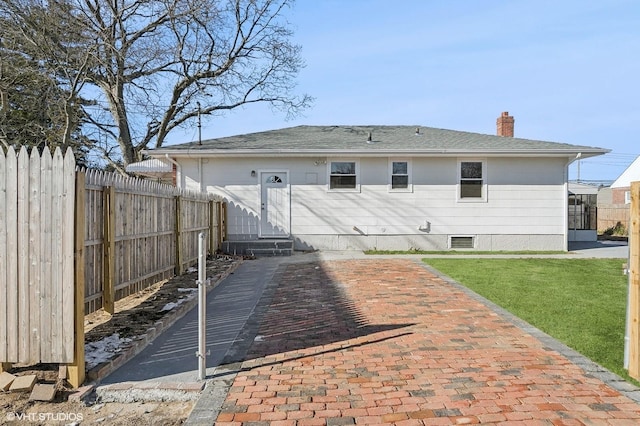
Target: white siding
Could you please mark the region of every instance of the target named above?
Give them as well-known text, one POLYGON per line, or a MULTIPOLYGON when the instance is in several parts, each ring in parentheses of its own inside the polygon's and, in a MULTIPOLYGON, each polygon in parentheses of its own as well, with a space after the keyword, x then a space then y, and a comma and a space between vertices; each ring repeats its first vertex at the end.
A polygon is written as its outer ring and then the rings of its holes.
POLYGON ((519 240, 516 244, 527 244, 528 238, 516 236, 540 236, 539 241, 561 241, 565 233, 564 224, 566 194, 564 187, 564 159, 486 158, 487 200, 478 202, 457 202, 457 158, 412 158, 412 192, 389 192, 388 158, 358 158, 360 192, 342 192, 327 190, 328 170, 332 158, 259 159, 255 158, 229 159, 204 159, 201 173, 198 160, 180 161, 187 186, 198 189, 200 175, 207 190, 223 196, 229 202, 228 235, 254 237, 258 235, 260 200, 258 177, 251 176, 251 170, 279 169, 288 171, 291 185, 291 232, 294 237, 322 240, 321 236, 331 239, 336 235, 355 237, 371 237, 416 236, 420 241, 430 237, 435 241, 447 241, 439 236, 456 235, 479 235, 492 236, 490 247, 507 238, 519 240))

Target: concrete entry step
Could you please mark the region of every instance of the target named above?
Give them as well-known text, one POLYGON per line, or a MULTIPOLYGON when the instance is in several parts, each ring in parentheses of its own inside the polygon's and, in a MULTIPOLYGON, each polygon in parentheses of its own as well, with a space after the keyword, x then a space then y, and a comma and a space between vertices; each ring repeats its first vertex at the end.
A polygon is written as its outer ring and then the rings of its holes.
POLYGON ((224 241, 222 244, 222 250, 224 253, 236 255, 246 255, 258 257, 281 256, 290 256, 293 252, 293 239, 259 239, 257 240, 235 241, 224 241))

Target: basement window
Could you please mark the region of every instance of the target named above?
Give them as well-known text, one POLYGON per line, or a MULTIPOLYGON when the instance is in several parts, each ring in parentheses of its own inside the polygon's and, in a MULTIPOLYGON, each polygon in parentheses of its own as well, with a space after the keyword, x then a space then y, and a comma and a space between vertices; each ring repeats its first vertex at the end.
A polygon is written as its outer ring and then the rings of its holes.
POLYGON ((449 249, 474 249, 474 236, 450 236, 449 243, 449 249))
POLYGON ((358 179, 357 174, 358 166, 356 161, 331 161, 329 167, 330 167, 329 174, 329 190, 358 190, 358 179))

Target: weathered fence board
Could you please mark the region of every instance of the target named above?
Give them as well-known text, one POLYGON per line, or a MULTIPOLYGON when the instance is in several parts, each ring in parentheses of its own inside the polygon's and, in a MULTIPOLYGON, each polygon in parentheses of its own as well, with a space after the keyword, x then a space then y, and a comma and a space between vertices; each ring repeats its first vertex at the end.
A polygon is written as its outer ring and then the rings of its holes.
MULTIPOLYGON (((41 159, 37 150, 32 150, 30 158, 29 171, 30 204, 29 223, 29 238, 34 247, 42 247, 41 230, 41 215, 42 209, 41 204, 41 159)), ((31 282, 32 300, 37 300, 41 294, 41 287, 43 284, 43 278, 41 274, 40 253, 32 251, 29 258, 29 274, 31 282)), ((38 359, 39 355, 39 343, 41 338, 39 329, 33 329, 30 334, 30 359, 38 359)), ((37 325, 41 320, 41 314, 40 309, 30 309, 30 322, 37 325)))
POLYGON ((70 380, 76 387, 82 382, 84 375, 83 352, 83 316, 104 307, 112 313, 115 301, 174 275, 175 271, 182 271, 197 262, 198 233, 209 232, 210 253, 219 248, 224 237, 224 205, 205 194, 183 191, 173 187, 99 171, 76 171, 73 153, 69 150, 64 154, 58 149, 52 154, 47 147, 40 153, 34 149, 30 154, 24 146, 17 154, 13 148, 0 155, 0 370, 10 363, 61 363, 70 365, 70 380))
MULTIPOLYGON (((85 311, 90 313, 104 307, 107 312, 112 311, 114 302, 183 271, 197 262, 197 234, 203 231, 219 233, 210 224, 218 225, 220 208, 211 209, 212 198, 208 195, 180 190, 174 187, 153 182, 103 172, 87 171, 85 207, 87 219, 85 241, 85 311), (213 210, 215 217, 210 217, 213 210)), ((219 247, 219 241, 212 251, 219 247)), ((222 202, 214 201, 216 206, 222 202)))
POLYGON ((33 296, 33 304, 38 302, 30 290, 32 286, 29 283, 29 258, 30 246, 24 242, 29 241, 29 203, 30 199, 28 195, 29 189, 29 157, 26 148, 22 147, 18 156, 17 195, 18 200, 16 208, 17 212, 17 237, 19 243, 17 247, 18 265, 17 271, 18 277, 18 326, 17 335, 19 340, 18 355, 18 359, 30 359, 31 354, 30 349, 30 336, 31 332, 30 323, 30 302, 33 296))
MULTIPOLYGON (((42 283, 41 292, 41 318, 48 318, 51 320, 52 311, 51 307, 52 291, 52 287, 44 284, 45 281, 53 277, 52 270, 52 252, 54 248, 52 242, 52 215, 50 201, 50 195, 53 189, 52 184, 52 160, 49 154, 48 148, 45 148, 41 160, 41 195, 43 203, 41 210, 41 246, 40 259, 42 283)), ((41 355, 47 358, 50 358, 50 348, 42 348, 46 352, 41 355)), ((44 336, 46 332, 43 330, 40 336, 44 336)))
POLYGON ((17 209, 10 206, 17 206, 17 157, 11 148, 7 154, 5 166, 6 175, 6 201, 5 206, 6 234, 5 253, 6 281, 6 288, 5 292, 6 298, 6 316, 5 331, 6 341, 5 356, 1 359, 5 362, 18 359, 17 345, 18 337, 17 333, 18 321, 18 291, 17 260, 17 233, 11 231, 17 228, 17 209))
MULTIPOLYGON (((8 296, 9 292, 9 278, 8 235, 7 231, 8 227, 8 211, 7 207, 11 201, 10 194, 7 190, 8 180, 8 162, 12 156, 6 157, 0 154, 0 205, 4 206, 0 219, 0 300, 7 301, 4 303, 0 303, 0 324, 8 324, 9 318, 8 308, 10 303, 8 296)), ((7 328, 4 326, 0 326, 0 361, 5 361, 8 357, 8 341, 7 328)))
MULTIPOLYGON (((69 155, 64 157, 63 180, 64 185, 63 202, 63 213, 62 211, 63 222, 72 229, 64 233, 62 241, 62 264, 64 280, 62 284, 62 299, 65 306, 69 307, 61 311, 62 321, 63 324, 71 324, 71 327, 65 327, 62 342, 62 351, 66 359, 71 359, 67 362, 73 362, 74 358, 74 348, 75 332, 74 328, 75 304, 75 264, 74 260, 75 254, 75 210, 76 198, 75 183, 76 185, 75 159, 69 155)), ((79 299, 78 303, 82 303, 79 299)))
POLYGON ((11 147, 6 154, 0 152, 0 193, 2 197, 0 227, 0 346, 0 362, 17 363, 53 362, 66 363, 73 361, 73 322, 65 321, 65 311, 73 312, 74 304, 73 254, 75 185, 75 161, 70 149, 64 156, 58 148, 53 155, 45 148, 41 156, 36 153, 31 154, 23 147, 17 155, 11 147))
POLYGON ((75 332, 75 336, 73 344, 74 356, 74 361, 67 366, 68 376, 68 380, 74 388, 80 387, 84 381, 85 377, 85 353, 84 330, 84 291, 85 267, 84 248, 85 224, 86 220, 85 211, 85 199, 86 191, 85 186, 86 176, 84 172, 78 171, 76 174, 76 192, 75 196, 76 208, 74 214, 75 219, 74 252, 74 296, 75 304, 73 318, 75 332))

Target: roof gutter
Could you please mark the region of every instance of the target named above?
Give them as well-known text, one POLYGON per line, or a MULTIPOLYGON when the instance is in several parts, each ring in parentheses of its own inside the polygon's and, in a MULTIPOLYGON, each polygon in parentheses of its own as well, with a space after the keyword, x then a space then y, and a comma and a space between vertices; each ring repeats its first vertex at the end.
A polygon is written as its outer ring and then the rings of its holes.
POLYGON ((569 192, 568 181, 569 175, 568 171, 569 169, 569 165, 583 157, 582 156, 582 152, 578 152, 574 158, 569 158, 565 165, 564 170, 564 195, 565 193, 564 202, 564 209, 565 213, 564 218, 564 229, 566 234, 564 240, 564 251, 568 252, 569 229, 569 221, 568 216, 569 198, 568 196, 569 192))
POLYGON ((145 151, 147 155, 154 157, 171 155, 177 157, 201 158, 208 157, 230 157, 245 156, 268 157, 280 157, 284 156, 295 157, 318 156, 353 156, 370 157, 408 155, 419 157, 424 157, 437 155, 442 156, 497 156, 520 157, 524 156, 531 157, 564 157, 576 155, 567 165, 579 158, 586 158, 606 154, 609 150, 600 149, 584 150, 576 154, 576 150, 472 150, 450 149, 417 150, 411 149, 397 149, 361 150, 357 149, 341 150, 332 149, 320 150, 316 149, 304 150, 276 149, 246 149, 224 150, 206 150, 196 149, 178 150, 174 149, 167 151, 163 150, 159 152, 153 150, 145 151))

